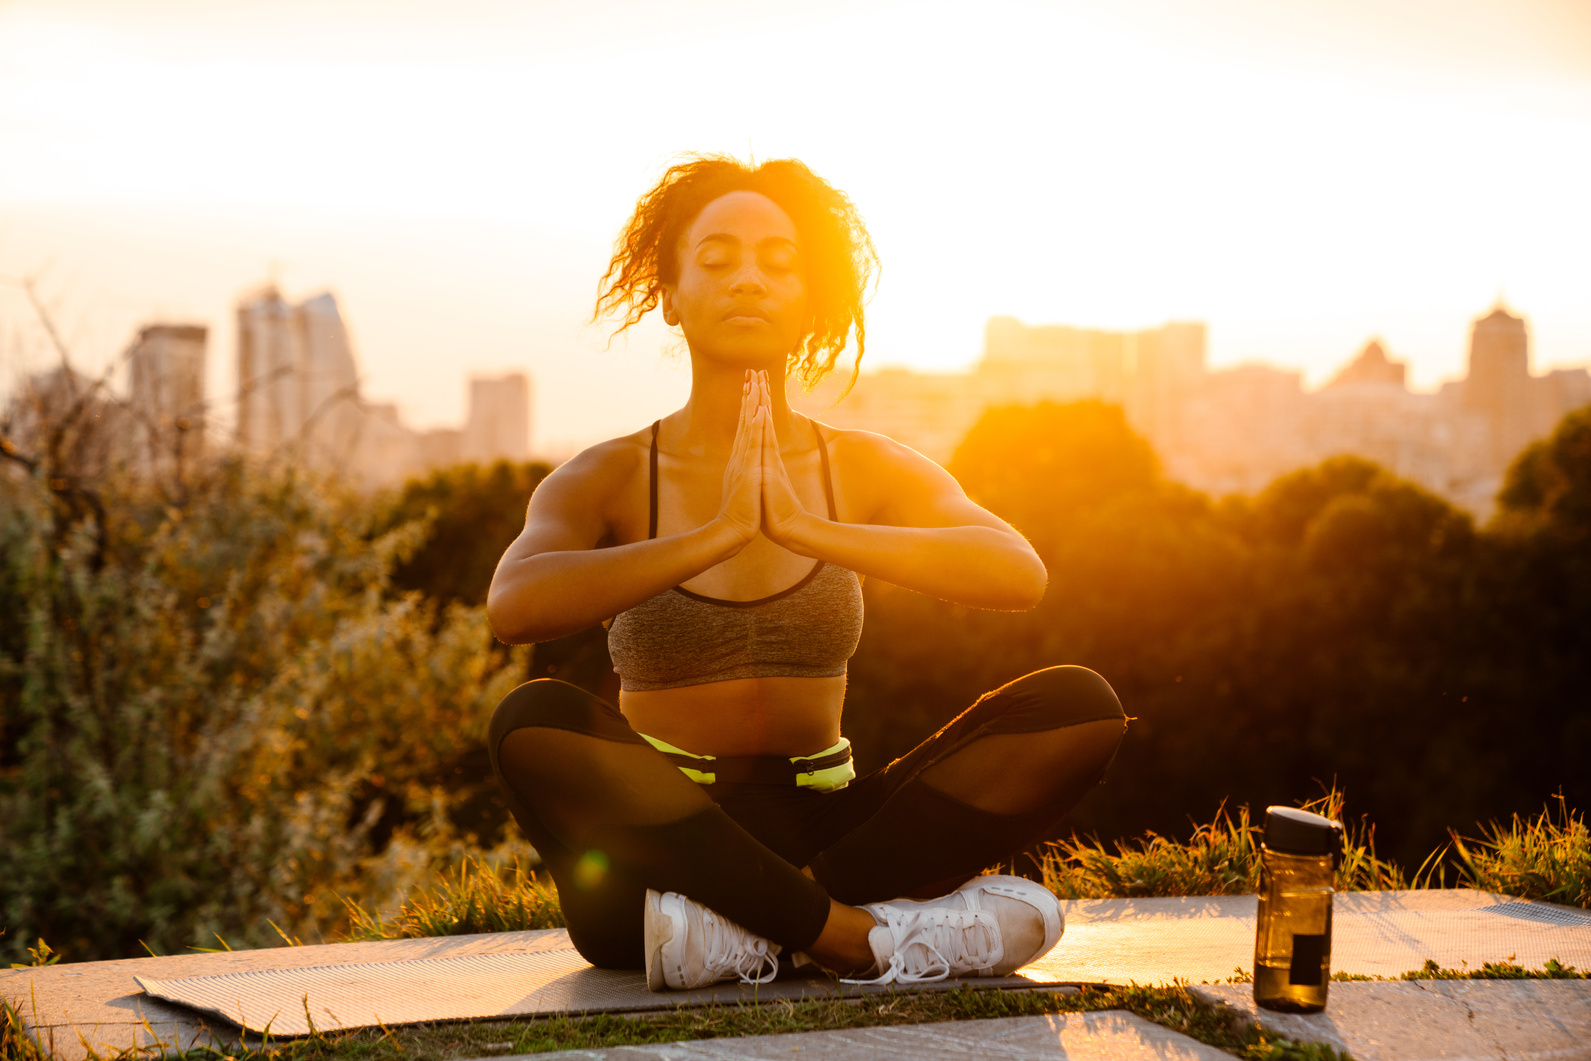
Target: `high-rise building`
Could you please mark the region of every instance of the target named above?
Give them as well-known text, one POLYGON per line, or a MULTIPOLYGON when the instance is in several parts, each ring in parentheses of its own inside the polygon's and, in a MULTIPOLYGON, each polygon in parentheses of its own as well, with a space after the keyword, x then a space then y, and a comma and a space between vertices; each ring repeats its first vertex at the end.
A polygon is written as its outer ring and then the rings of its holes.
POLYGON ((1528 335, 1524 320, 1498 306, 1488 315, 1475 321, 1472 331, 1467 378, 1463 390, 1463 407, 1481 416, 1487 425, 1491 463, 1501 469, 1531 440, 1534 428, 1529 363, 1528 335))
POLYGON ((143 328, 128 352, 129 376, 129 406, 134 419, 134 450, 136 458, 150 467, 162 469, 189 463, 201 455, 204 445, 204 402, 207 332, 204 326, 159 324, 143 328))
POLYGON ((328 467, 344 467, 354 456, 365 417, 358 402, 357 371, 346 328, 334 296, 325 292, 294 307, 272 286, 240 302, 237 310, 239 405, 237 433, 240 444, 259 453, 292 447, 300 459, 328 467))
POLYGON ((299 304, 294 310, 294 323, 299 337, 301 360, 299 403, 303 412, 306 448, 312 461, 330 465, 346 463, 356 445, 362 416, 358 401, 358 375, 345 325, 333 294, 323 293, 299 304))
POLYGON ((1122 401, 1127 365, 1128 333, 1054 325, 1031 326, 1011 317, 992 317, 986 325, 984 354, 977 370, 1002 390, 1029 395, 1030 400, 1072 401, 1088 396, 1114 402, 1122 401))
POLYGON ((530 427, 530 381, 524 373, 512 373, 499 377, 470 377, 468 416, 460 445, 460 456, 464 461, 484 463, 501 459, 520 461, 528 459, 530 427))
POLYGON ((1186 432, 1184 410, 1206 375, 1207 330, 1203 322, 1170 322, 1159 328, 1129 334, 1127 348, 1130 369, 1123 407, 1131 423, 1165 453, 1180 447, 1186 432))
POLYGON ((1202 323, 1182 322, 1134 333, 1054 325, 1031 326, 1011 317, 994 317, 987 323, 983 356, 971 373, 919 373, 893 367, 867 375, 847 397, 835 404, 845 381, 839 372, 822 382, 812 393, 792 396, 795 407, 834 426, 878 431, 942 463, 948 462, 956 446, 988 406, 1095 398, 1124 405, 1129 420, 1159 446, 1169 446, 1177 436, 1182 406, 1204 375, 1205 329, 1202 323))

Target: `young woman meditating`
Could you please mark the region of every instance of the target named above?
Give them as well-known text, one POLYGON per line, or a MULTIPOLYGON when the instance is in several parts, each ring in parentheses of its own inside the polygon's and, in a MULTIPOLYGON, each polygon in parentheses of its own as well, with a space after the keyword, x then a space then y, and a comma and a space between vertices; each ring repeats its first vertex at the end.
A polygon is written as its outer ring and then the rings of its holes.
POLYGON ((554 876, 575 948, 598 967, 644 968, 653 989, 772 978, 780 951, 846 976, 896 983, 1011 972, 1052 948, 1063 930, 1058 903, 1042 886, 1014 877, 975 874, 1052 833, 1060 818, 1101 778, 1125 731, 1125 715, 1106 680, 1082 667, 1045 668, 991 691, 905 757, 858 779, 840 726, 848 663, 862 629, 861 575, 976 608, 1031 609, 1046 591, 1046 569, 1019 532, 969 500, 949 473, 917 453, 878 434, 831 428, 791 410, 785 397, 788 373, 809 384, 832 369, 853 328, 858 356, 864 347, 863 292, 876 261, 862 220, 848 199, 796 160, 747 167, 726 158, 696 158, 673 167, 642 199, 616 247, 597 308, 625 310, 625 328, 656 307, 684 335, 693 377, 688 403, 648 427, 586 450, 553 472, 533 495, 524 530, 498 564, 487 603, 494 632, 507 643, 545 642, 611 619, 609 645, 623 691, 617 707, 562 681, 534 680, 506 696, 489 726, 490 757, 515 818, 554 876))

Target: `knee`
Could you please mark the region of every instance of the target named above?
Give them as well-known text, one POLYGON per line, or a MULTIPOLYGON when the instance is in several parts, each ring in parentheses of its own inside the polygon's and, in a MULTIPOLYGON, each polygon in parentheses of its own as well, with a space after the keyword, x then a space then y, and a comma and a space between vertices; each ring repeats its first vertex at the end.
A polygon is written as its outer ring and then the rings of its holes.
POLYGON ((569 683, 554 679, 539 679, 517 686, 500 702, 491 719, 488 730, 488 750, 494 770, 500 773, 499 754, 504 739, 515 730, 527 728, 547 728, 594 734, 601 734, 616 727, 628 730, 617 710, 603 700, 569 683))
POLYGON ((1118 698, 1107 681, 1096 672, 1082 666, 1056 666, 1031 673, 996 690, 990 697, 1003 697, 1009 701, 999 720, 990 728, 996 732, 1038 732, 1098 722, 1119 722, 1124 733, 1126 717, 1118 698))
POLYGON ((614 924, 612 919, 593 923, 571 921, 568 927, 570 942, 581 957, 597 968, 616 970, 635 970, 644 968, 645 945, 638 932, 626 930, 628 926, 614 924))

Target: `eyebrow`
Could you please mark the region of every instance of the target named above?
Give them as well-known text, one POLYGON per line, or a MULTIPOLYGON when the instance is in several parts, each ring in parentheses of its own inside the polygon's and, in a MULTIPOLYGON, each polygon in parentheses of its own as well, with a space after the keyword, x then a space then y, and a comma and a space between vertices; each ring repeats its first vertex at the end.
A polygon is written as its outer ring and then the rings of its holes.
MULTIPOLYGON (((740 244, 739 238, 731 234, 725 233, 713 233, 698 239, 697 247, 710 242, 731 243, 740 244)), ((770 236, 758 241, 757 247, 771 243, 779 243, 788 245, 793 248, 799 249, 794 240, 780 236, 770 236)))

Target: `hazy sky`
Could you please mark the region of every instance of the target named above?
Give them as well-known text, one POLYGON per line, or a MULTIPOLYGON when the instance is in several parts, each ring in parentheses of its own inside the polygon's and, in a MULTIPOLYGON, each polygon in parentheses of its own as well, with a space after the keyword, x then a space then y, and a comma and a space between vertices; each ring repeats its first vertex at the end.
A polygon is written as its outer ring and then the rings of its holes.
MULTIPOLYGON (((173 318, 211 324, 212 391, 233 387, 232 304, 240 292, 274 277, 291 298, 333 289, 353 330, 368 395, 395 401, 423 426, 461 419, 466 372, 525 368, 536 378, 536 443, 552 451, 638 426, 682 399, 687 382, 656 325, 609 349, 586 316, 613 237, 638 193, 679 150, 799 156, 852 195, 869 221, 885 267, 870 314, 868 363, 952 369, 975 360, 988 315, 1111 327, 1205 319, 1215 365, 1258 359, 1300 368, 1316 383, 1376 334, 1426 388, 1461 372, 1468 323, 1502 296, 1531 322, 1536 367, 1591 363, 1591 3, 1586 0, 1116 0, 1094 3, 559 2, 555 3, 146 0, 0 2, 0 278, 37 274, 85 363, 104 363, 142 322, 173 318)), ((47 361, 16 290, 0 286, 0 387, 47 361)))

